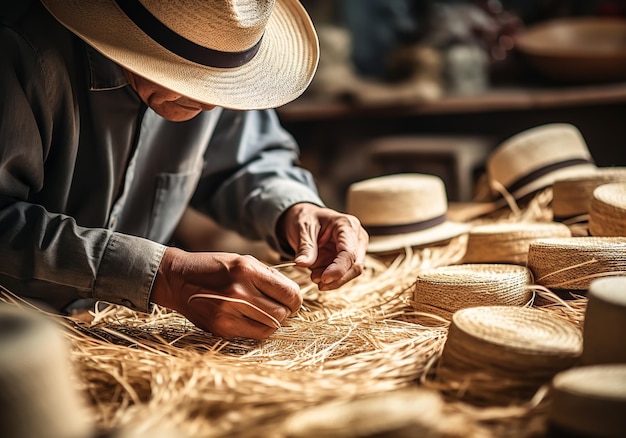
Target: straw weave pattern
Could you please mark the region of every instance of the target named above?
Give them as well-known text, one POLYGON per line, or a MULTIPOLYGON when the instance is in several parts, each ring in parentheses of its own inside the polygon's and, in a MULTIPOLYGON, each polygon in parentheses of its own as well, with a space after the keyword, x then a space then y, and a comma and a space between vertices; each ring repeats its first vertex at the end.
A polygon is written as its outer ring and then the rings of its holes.
POLYGON ((589 224, 589 233, 594 236, 626 236, 626 183, 619 184, 609 184, 598 187, 594 192, 593 199, 591 202, 589 224))
POLYGON ((534 277, 534 282, 547 288, 557 290, 586 291, 593 279, 613 275, 626 275, 626 238, 616 237, 589 237, 581 237, 541 239, 530 244, 528 258, 528 266, 534 277))
POLYGON ((418 311, 431 313, 449 320, 454 312, 464 308, 487 305, 508 305, 521 306, 527 304, 531 298, 531 292, 527 287, 531 281, 530 271, 526 268, 521 266, 500 264, 463 264, 461 265, 445 266, 418 274, 415 284, 413 298, 413 307, 418 311))
POLYGON ((454 314, 439 366, 437 378, 446 383, 449 392, 463 393, 463 397, 480 403, 497 398, 507 403, 519 397, 529 397, 558 372, 575 364, 582 350, 582 340, 580 332, 574 325, 533 308, 506 306, 485 306, 461 310, 454 314))

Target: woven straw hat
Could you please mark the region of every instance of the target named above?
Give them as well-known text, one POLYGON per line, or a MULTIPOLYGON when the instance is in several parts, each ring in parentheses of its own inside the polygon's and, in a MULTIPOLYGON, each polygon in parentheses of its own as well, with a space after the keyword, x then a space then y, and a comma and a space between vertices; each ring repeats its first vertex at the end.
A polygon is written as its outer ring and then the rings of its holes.
POLYGON ((610 437, 623 437, 626 427, 626 364, 614 364, 577 367, 559 373, 553 378, 551 388, 551 402, 549 407, 548 420, 556 433, 549 436, 610 437))
POLYGON ((587 221, 594 190, 601 185, 618 182, 626 182, 626 167, 608 167, 604 168, 599 168, 594 172, 576 177, 560 179, 555 181, 553 187, 553 199, 551 204, 555 220, 566 222, 573 222, 577 219, 580 221, 587 221))
POLYGON ((406 173, 377 177, 351 184, 348 189, 346 204, 348 213, 357 217, 370 235, 368 252, 373 253, 393 251, 406 247, 430 244, 447 240, 465 233, 470 229, 468 225, 447 220, 447 197, 443 181, 439 177, 432 175, 406 173))
POLYGON ((622 236, 626 237, 626 182, 601 185, 594 190, 589 213, 589 233, 594 236, 622 236))
POLYGON ((588 237, 554 238, 540 239, 530 244, 529 249, 527 266, 532 271, 535 283, 550 289, 569 291, 580 291, 584 293, 589 289, 591 281, 599 278, 619 275, 626 271, 626 237, 588 237))
POLYGON ((622 337, 615 334, 626 334, 626 276, 616 276, 618 277, 596 279, 590 285, 588 295, 588 302, 585 314, 583 334, 583 353, 580 361, 585 364, 626 363, 626 343, 622 337))
POLYGON ((510 404, 531 397, 539 387, 550 381, 555 374, 574 365, 581 354, 582 340, 580 330, 570 322, 535 308, 511 306, 483 306, 458 310, 453 317, 437 371, 437 379, 449 386, 452 391, 463 391, 465 398, 479 402, 510 404))
POLYGON ((596 169, 586 143, 579 130, 573 125, 561 123, 543 125, 523 131, 511 137, 499 145, 488 157, 486 165, 488 181, 493 199, 499 199, 502 188, 518 200, 541 189, 551 186, 556 180, 592 172, 596 169))
POLYGON ((174 2, 151 0, 93 0, 42 0, 44 4, 61 23, 107 57, 127 69, 167 88, 197 101, 235 109, 260 109, 280 106, 298 97, 310 83, 317 66, 319 55, 318 40, 312 23, 304 8, 297 0, 186 0, 174 2))
POLYGON ((444 266, 419 273, 415 281, 412 305, 417 311, 431 313, 449 319, 454 312, 465 308, 489 305, 506 305, 521 306, 526 304, 530 301, 532 293, 528 286, 531 282, 531 275, 529 270, 523 266, 500 264, 464 264, 444 266))
POLYGON ((463 262, 468 263, 511 263, 525 265, 527 261, 527 256, 530 243, 540 238, 559 237, 571 237, 571 232, 566 225, 554 222, 495 222, 473 225, 468 234, 467 247, 463 262))

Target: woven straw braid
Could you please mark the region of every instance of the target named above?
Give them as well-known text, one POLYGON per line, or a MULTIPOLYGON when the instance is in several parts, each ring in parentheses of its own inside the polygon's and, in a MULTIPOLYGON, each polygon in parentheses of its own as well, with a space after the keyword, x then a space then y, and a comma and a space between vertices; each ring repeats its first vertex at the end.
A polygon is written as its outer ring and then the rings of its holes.
POLYGON ((509 306, 483 306, 458 311, 453 316, 449 332, 438 368, 437 378, 453 391, 464 390, 464 398, 476 401, 499 400, 505 404, 513 400, 532 396, 540 386, 548 382, 558 372, 574 365, 578 360, 582 347, 581 331, 571 323, 533 308, 509 306))
POLYGON ((587 237, 542 239, 530 244, 528 259, 528 268, 532 271, 534 282, 550 289, 577 291, 587 291, 591 281, 597 278, 626 274, 626 238, 614 237, 587 237))
POLYGON ((589 224, 588 226, 590 234, 594 236, 626 236, 626 183, 615 183, 601 186, 596 189, 593 194, 593 199, 591 202, 589 224))
POLYGON ((571 231, 566 225, 554 222, 495 222, 495 223, 476 225, 469 231, 466 253, 464 257, 464 263, 511 263, 525 265, 527 261, 527 256, 530 243, 540 238, 559 237, 571 237, 571 231))
POLYGON ((530 301, 532 293, 528 287, 531 282, 531 275, 529 270, 523 266, 500 264, 461 264, 442 267, 420 273, 417 277, 414 289, 412 306, 419 312, 431 313, 449 320, 454 312, 464 308, 488 305, 503 305, 522 306, 530 301))

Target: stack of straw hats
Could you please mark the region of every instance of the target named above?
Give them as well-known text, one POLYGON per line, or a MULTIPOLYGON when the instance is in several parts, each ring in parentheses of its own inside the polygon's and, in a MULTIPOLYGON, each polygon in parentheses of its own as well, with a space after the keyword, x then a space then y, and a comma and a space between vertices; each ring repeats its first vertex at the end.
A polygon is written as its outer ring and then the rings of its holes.
POLYGON ((551 436, 622 438, 626 430, 626 363, 577 367, 561 372, 554 377, 550 390, 551 398, 548 417, 551 436))
POLYGON ((347 212, 357 217, 370 236, 368 253, 380 253, 396 251, 408 247, 429 245, 444 242, 466 233, 469 228, 467 224, 451 221, 446 218, 448 203, 444 184, 441 178, 433 175, 408 173, 381 176, 353 183, 349 186, 346 203, 347 212))
POLYGON ((607 168, 599 168, 595 171, 589 174, 579 175, 575 177, 563 178, 556 180, 553 186, 553 198, 551 206, 553 211, 553 216, 555 220, 566 223, 587 222, 593 197, 593 193, 596 188, 602 185, 619 182, 626 182, 626 167, 621 167, 613 168, 609 167, 607 168))
POLYGON ((528 252, 530 243, 540 238, 563 237, 571 237, 570 229, 566 225, 555 222, 493 222, 473 225, 468 234, 467 246, 463 261, 465 263, 508 263, 526 265, 528 252))
POLYGON ((464 309, 454 313, 437 371, 437 379, 443 383, 444 391, 463 395, 464 399, 477 403, 500 404, 504 405, 531 397, 543 385, 550 382, 554 375, 575 365, 579 358, 582 348, 582 337, 579 329, 570 322, 534 308, 510 306, 484 306, 464 309))
POLYGON ((593 198, 591 202, 589 217, 589 233, 594 236, 626 236, 626 182, 606 184, 598 187, 593 191, 593 198))
POLYGON ((626 237, 599 237, 587 236, 585 237, 557 238, 540 239, 530 243, 528 257, 528 268, 532 271, 535 283, 552 290, 573 292, 585 294, 591 282, 598 278, 620 275, 626 273, 626 237))
POLYGON ((414 287, 412 306, 416 311, 439 316, 449 320, 456 311, 464 308, 488 305, 503 305, 522 306, 529 303, 533 294, 528 287, 531 282, 531 276, 529 270, 524 266, 501 264, 464 264, 458 265, 445 266, 429 270, 418 274, 414 287))
POLYGON ((626 430, 626 354, 626 344, 622 336, 626 331, 626 275, 592 280, 589 289, 583 331, 583 350, 580 362, 581 366, 557 374, 552 381, 549 414, 549 424, 557 436, 576 436, 623 437, 626 430))

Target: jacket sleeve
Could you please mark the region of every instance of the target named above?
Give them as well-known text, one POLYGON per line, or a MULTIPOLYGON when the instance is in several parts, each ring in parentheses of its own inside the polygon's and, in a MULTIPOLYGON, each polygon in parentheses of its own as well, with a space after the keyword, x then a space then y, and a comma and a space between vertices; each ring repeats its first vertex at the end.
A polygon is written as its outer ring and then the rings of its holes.
POLYGON ((120 304, 143 311, 148 310, 149 292, 164 250, 163 246, 141 238, 123 235, 104 228, 87 228, 79 226, 73 218, 63 214, 63 191, 73 174, 72 159, 78 147, 78 119, 68 72, 60 65, 62 57, 45 50, 36 51, 11 28, 0 26, 0 141, 0 286, 14 294, 44 303, 57 311, 77 298, 93 298, 120 304), (67 163, 65 177, 57 175, 51 181, 47 171, 47 163, 54 163, 57 170, 60 162, 67 163), (42 202, 54 198, 52 203, 42 202))
POLYGON ((254 111, 240 111, 224 110, 206 153, 204 174, 192 201, 194 207, 207 213, 222 225, 233 230, 250 239, 266 241, 273 248, 285 254, 289 250, 280 246, 275 230, 278 219, 285 210, 296 203, 307 202, 323 206, 310 172, 299 166, 299 149, 291 135, 283 129, 274 110, 254 111))

